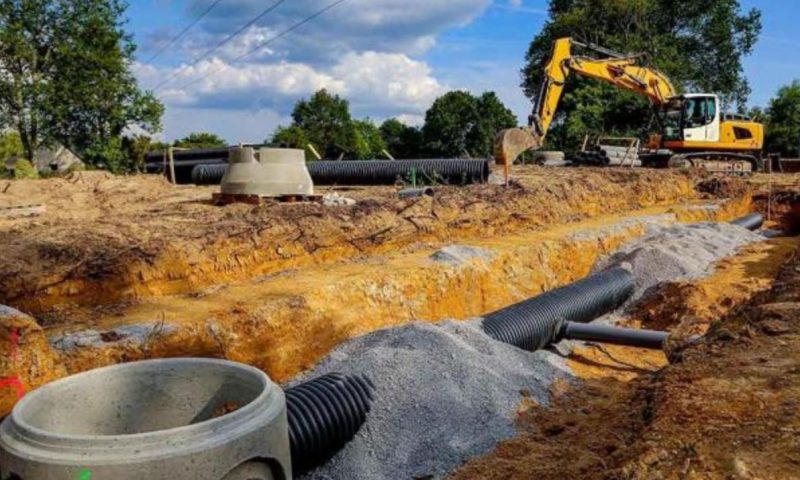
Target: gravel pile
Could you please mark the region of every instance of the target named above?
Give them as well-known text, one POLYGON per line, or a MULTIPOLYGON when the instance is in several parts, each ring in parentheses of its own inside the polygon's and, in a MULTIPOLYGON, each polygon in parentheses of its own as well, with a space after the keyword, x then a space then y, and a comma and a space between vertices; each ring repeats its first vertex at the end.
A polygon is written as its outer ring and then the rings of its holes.
POLYGON ((726 223, 697 223, 699 224, 679 225, 660 228, 639 239, 631 241, 614 254, 597 263, 595 272, 612 266, 622 266, 631 270, 635 278, 636 284, 634 293, 625 305, 631 306, 663 282, 699 278, 709 273, 714 263, 719 260, 735 253, 737 249, 747 244, 763 240, 763 236, 738 226, 726 223))
POLYGON ((568 378, 568 371, 562 358, 545 351, 531 353, 494 341, 483 333, 477 321, 447 322, 436 325, 416 323, 372 333, 342 345, 317 367, 311 377, 334 371, 369 375, 376 385, 376 398, 366 423, 355 438, 328 463, 303 477, 314 479, 410 479, 429 476, 442 477, 471 457, 488 451, 499 441, 513 435, 516 412, 525 395, 542 404, 548 403, 549 387, 556 378, 568 378))

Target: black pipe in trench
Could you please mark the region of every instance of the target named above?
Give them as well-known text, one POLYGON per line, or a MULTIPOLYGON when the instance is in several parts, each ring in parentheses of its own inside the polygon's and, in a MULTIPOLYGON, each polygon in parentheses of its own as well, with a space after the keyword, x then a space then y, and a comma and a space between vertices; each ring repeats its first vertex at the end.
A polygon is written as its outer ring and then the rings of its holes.
MULTIPOLYGON (((572 284, 558 288, 519 303, 489 314, 484 318, 483 328, 486 333, 497 340, 531 351, 537 350, 563 339, 571 339, 633 346, 642 348, 661 349, 670 333, 648 330, 634 329, 587 323, 619 307, 633 293, 634 279, 630 272, 620 267, 615 267, 589 276, 572 284)), ((760 228, 764 220, 760 214, 754 213, 729 222, 753 230, 760 228)))

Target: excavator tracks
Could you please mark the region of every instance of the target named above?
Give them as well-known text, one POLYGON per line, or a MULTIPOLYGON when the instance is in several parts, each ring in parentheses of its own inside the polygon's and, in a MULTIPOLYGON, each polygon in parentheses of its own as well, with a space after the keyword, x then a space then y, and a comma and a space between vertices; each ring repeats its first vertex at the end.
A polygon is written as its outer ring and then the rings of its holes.
POLYGON ((693 169, 703 169, 712 173, 722 173, 738 175, 748 175, 761 170, 761 160, 754 155, 725 152, 693 152, 673 155, 668 162, 668 167, 672 168, 693 169))

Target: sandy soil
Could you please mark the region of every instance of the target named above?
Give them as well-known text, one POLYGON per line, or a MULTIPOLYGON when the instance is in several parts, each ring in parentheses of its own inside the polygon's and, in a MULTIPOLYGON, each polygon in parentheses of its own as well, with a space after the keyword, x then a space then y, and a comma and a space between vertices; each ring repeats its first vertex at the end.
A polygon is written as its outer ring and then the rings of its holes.
POLYGON ((40 217, 0 221, 0 240, 5 254, 0 258, 0 303, 17 307, 47 322, 60 322, 70 315, 58 312, 73 306, 99 305, 154 296, 187 293, 217 284, 312 265, 392 252, 423 242, 504 235, 605 214, 619 213, 648 206, 674 204, 703 196, 693 188, 699 179, 672 172, 616 170, 550 170, 523 166, 510 190, 500 186, 441 187, 435 199, 399 200, 393 188, 374 188, 341 192, 360 201, 356 206, 332 208, 312 204, 215 207, 209 201, 213 188, 173 187, 157 177, 115 177, 95 172, 73 174, 70 178, 35 181, 0 182, 0 207, 43 204, 48 211, 40 217))

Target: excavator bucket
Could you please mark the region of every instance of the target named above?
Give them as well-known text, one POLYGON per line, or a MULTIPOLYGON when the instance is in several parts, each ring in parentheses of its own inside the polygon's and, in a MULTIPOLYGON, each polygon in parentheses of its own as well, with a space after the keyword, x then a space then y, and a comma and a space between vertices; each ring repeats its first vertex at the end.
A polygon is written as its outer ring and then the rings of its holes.
POLYGON ((533 150, 541 148, 542 144, 541 137, 537 135, 532 127, 514 127, 516 128, 506 129, 501 131, 496 135, 494 149, 494 153, 496 164, 503 165, 505 170, 506 180, 508 178, 510 167, 519 155, 528 150, 533 150))

